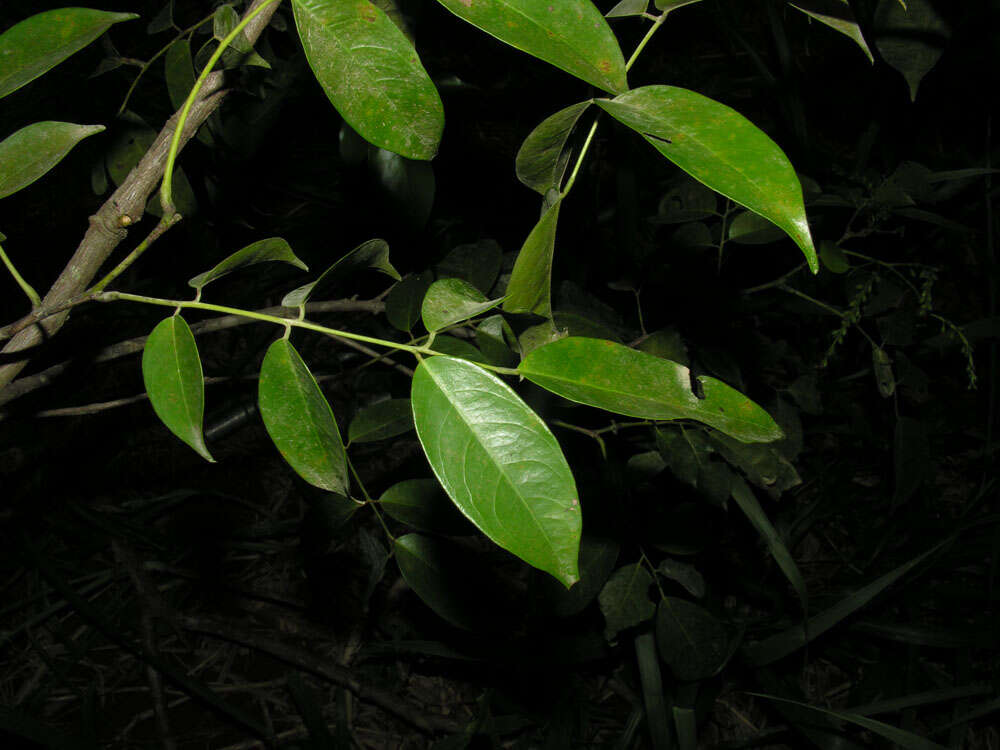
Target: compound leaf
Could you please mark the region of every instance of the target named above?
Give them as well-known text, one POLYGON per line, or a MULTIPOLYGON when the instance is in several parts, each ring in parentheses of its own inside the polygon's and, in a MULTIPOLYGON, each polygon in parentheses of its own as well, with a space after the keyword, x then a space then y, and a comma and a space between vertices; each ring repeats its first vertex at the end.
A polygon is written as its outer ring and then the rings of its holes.
POLYGON ((437 356, 423 361, 417 368, 411 388, 416 432, 435 474, 454 504, 490 539, 533 566, 551 574, 568 587, 577 581, 581 515, 574 479, 558 443, 544 423, 509 386, 475 364, 446 356, 437 356))

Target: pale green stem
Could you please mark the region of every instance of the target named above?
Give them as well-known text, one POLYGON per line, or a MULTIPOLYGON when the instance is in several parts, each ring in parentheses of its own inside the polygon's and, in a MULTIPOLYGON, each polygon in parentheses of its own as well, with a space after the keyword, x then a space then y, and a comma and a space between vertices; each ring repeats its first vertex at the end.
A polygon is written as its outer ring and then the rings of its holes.
MULTIPOLYGON (((140 257, 151 244, 182 218, 180 214, 174 213, 168 218, 166 214, 144 240, 110 272, 86 292, 84 296, 101 292, 114 280, 119 276, 133 263, 140 257)), ((198 292, 200 296, 200 288, 198 292)))
POLYGON ((33 308, 39 307, 41 303, 41 298, 37 292, 20 274, 0 245, 0 257, 10 273, 22 290, 30 300, 33 308))
MULTIPOLYGON (((432 356, 442 354, 430 348, 429 344, 420 347, 327 327, 302 319, 288 318, 236 308, 197 301, 189 301, 157 298, 121 292, 114 291, 94 294, 92 298, 98 302, 129 301, 174 308, 179 311, 185 309, 197 309, 242 317, 282 326, 287 329, 298 328, 336 337, 343 338, 410 353, 419 359, 421 355, 432 356)), ((480 367, 502 375, 519 375, 519 370, 481 363, 475 363, 480 367)))
POLYGON ((174 166, 180 146, 180 138, 191 108, 209 74, 223 53, 233 41, 253 19, 269 6, 281 0, 267 0, 245 16, 221 42, 204 67, 191 90, 181 110, 172 138, 165 168, 160 197, 162 211, 165 218, 174 213, 172 199, 172 176, 174 166))
MULTIPOLYGON (((592 142, 598 126, 598 120, 595 119, 591 126, 579 153, 570 176, 560 194, 560 198, 565 198, 574 184, 584 159, 592 142)), ((668 13, 663 13, 658 16, 653 17, 653 23, 629 59, 624 68, 628 72, 652 37, 661 26, 668 13)))

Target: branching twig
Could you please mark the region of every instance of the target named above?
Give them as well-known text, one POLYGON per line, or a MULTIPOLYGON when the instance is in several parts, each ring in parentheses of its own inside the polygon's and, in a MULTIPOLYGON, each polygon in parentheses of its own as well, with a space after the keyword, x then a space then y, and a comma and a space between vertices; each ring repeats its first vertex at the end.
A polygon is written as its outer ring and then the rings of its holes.
MULTIPOLYGON (((33 375, 19 379, 5 388, 0 388, 0 406, 20 397, 50 384, 73 365, 73 361, 63 361, 33 375)), ((376 300, 363 300, 344 299, 307 304, 307 313, 350 312, 366 312, 379 315, 384 309, 384 303, 376 300)), ((106 362, 142 351, 147 337, 143 336, 116 343, 101 350, 94 355, 92 362, 106 362)), ((235 315, 227 315, 191 324, 191 330, 196 335, 223 330, 252 323, 252 319, 235 315)), ((264 314, 292 318, 298 313, 293 309, 278 306, 255 311, 264 314)), ((412 375, 412 371, 396 363, 386 355, 379 355, 381 360, 403 370, 404 374, 412 375)))
MULTIPOLYGON (((90 226, 72 257, 43 299, 40 311, 55 309, 78 297, 93 280, 100 268, 126 236, 125 226, 136 224, 142 218, 149 197, 156 189, 163 175, 171 140, 180 115, 176 112, 166 123, 147 152, 122 184, 90 219, 90 226)), ((216 71, 210 74, 203 89, 191 108, 180 139, 182 145, 189 141, 208 117, 219 107, 226 93, 223 89, 224 71, 216 71)), ((58 332, 68 317, 67 312, 61 312, 18 332, 2 350, 7 354, 32 348, 58 332)), ((274 3, 243 29, 247 40, 253 44, 269 21, 278 4, 274 3)), ((1 394, 28 362, 24 359, 0 366, 0 392, 1 394)), ((264 0, 254 0, 246 12, 251 13, 264 0)))

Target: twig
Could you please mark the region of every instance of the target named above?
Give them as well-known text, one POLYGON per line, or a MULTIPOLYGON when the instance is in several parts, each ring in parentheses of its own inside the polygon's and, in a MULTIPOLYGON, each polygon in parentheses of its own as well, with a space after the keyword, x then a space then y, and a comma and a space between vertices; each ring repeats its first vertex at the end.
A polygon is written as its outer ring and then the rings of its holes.
MULTIPOLYGON (((168 120, 147 152, 122 184, 90 219, 90 225, 73 256, 42 300, 41 311, 57 308, 78 297, 89 285, 103 264, 127 235, 124 226, 137 224, 144 213, 149 196, 155 191, 163 175, 171 140, 179 118, 179 111, 168 120)), ((217 110, 227 92, 223 90, 224 71, 214 71, 208 78, 202 92, 193 104, 181 135, 181 145, 187 143, 211 114, 217 110)), ((68 314, 63 311, 17 333, 2 350, 5 355, 38 346, 45 338, 55 335, 67 320, 68 314)), ((247 40, 253 44, 268 23, 279 3, 273 3, 244 29, 247 40)), ((27 358, 0 366, 0 395, 28 362, 27 358)), ((251 14, 264 0, 254 0, 246 11, 251 14)))
MULTIPOLYGON (((38 373, 19 379, 0 390, 0 406, 50 384, 75 363, 70 360, 53 365, 38 373)), ((344 300, 309 303, 306 308, 308 313, 347 312, 365 312, 377 314, 384 310, 384 303, 374 300, 344 300)), ((142 350, 147 337, 143 336, 116 343, 101 350, 94 355, 92 362, 105 362, 133 354, 142 350)), ((234 315, 227 315, 191 324, 191 330, 196 335, 223 330, 252 323, 251 319, 234 315)), ((292 318, 297 314, 295 310, 278 306, 256 311, 265 314, 292 318)), ((385 361, 396 367, 402 367, 385 355, 379 355, 381 361, 385 361)), ((409 368, 404 369, 408 375, 413 375, 409 368)))

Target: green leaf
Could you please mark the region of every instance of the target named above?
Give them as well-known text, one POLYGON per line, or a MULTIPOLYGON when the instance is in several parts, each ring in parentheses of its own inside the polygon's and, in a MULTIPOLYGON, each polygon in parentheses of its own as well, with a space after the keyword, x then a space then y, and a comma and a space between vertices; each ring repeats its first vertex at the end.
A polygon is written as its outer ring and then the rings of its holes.
MULTIPOLYGON (((569 153, 566 149, 567 140, 582 115, 592 103, 590 100, 569 106, 550 116, 532 130, 522 144, 517 154, 515 163, 517 177, 523 184, 544 196, 552 189, 559 190, 569 159, 569 153)), ((644 7, 647 0, 641 0, 644 7)))
POLYGON ((138 18, 138 14, 109 12, 91 9, 70 7, 51 10, 34 15, 14 25, 0 36, 0 98, 4 97, 35 79, 95 40, 113 24, 138 18))
POLYGON ((0 198, 6 197, 28 186, 43 176, 64 158, 78 142, 105 129, 102 125, 79 125, 71 123, 52 121, 44 121, 31 124, 19 130, 0 142, 0 198))
POLYGON ((580 579, 568 590, 557 584, 554 579, 548 577, 540 582, 540 598, 556 617, 569 617, 579 613, 597 597, 613 570, 619 553, 619 544, 612 540, 586 536, 581 539, 579 559, 579 567, 580 579))
POLYGON ((886 62, 902 74, 908 84, 911 101, 915 101, 919 86, 924 77, 938 62, 950 37, 950 28, 929 0, 908 0, 906 9, 893 0, 881 0, 875 13, 873 31, 876 46, 886 62))
POLYGON ((656 331, 642 339, 636 346, 639 350, 651 355, 664 359, 672 361, 684 366, 689 366, 690 362, 687 347, 678 330, 671 327, 656 331))
POLYGON ((535 0, 438 0, 452 13, 513 47, 543 60, 601 89, 614 93, 627 90, 625 60, 614 34, 603 17, 590 0, 562 0, 548 3, 535 0))
POLYGON ((545 317, 551 317, 551 276, 556 232, 561 200, 548 207, 525 241, 517 257, 507 288, 507 297, 502 309, 511 313, 532 313, 545 317))
POLYGON ((698 398, 691 389, 691 374, 687 367, 605 340, 577 337, 567 337, 538 348, 527 355, 518 368, 520 374, 540 386, 570 400, 636 418, 661 420, 688 419, 699 420, 743 442, 766 442, 780 439, 783 435, 777 424, 761 407, 724 383, 708 376, 698 376, 705 398, 698 398))
POLYGON ((415 324, 419 321, 422 303, 427 290, 433 282, 433 275, 430 271, 408 276, 392 287, 385 300, 385 313, 390 324, 399 330, 406 332, 410 332, 415 324))
POLYGON ((348 443, 359 443, 377 441, 401 435, 414 428, 410 398, 382 400, 360 409, 350 424, 348 434, 348 443))
POLYGON ((880 395, 884 398, 889 398, 895 393, 896 383, 892 366, 892 360, 889 355, 882 347, 872 344, 872 353, 873 371, 878 389, 880 395))
POLYGON ((947 750, 944 746, 912 733, 882 722, 859 715, 846 712, 835 711, 801 702, 775 696, 751 692, 750 695, 794 705, 800 708, 816 711, 836 720, 849 722, 872 732, 907 750, 947 750))
POLYGON ((347 532, 344 528, 354 515, 363 505, 339 493, 324 493, 310 501, 310 505, 303 517, 300 530, 300 535, 303 548, 307 556, 318 557, 328 554, 347 532))
POLYGON ((467 281, 486 295, 494 285, 501 268, 503 257, 502 249, 496 241, 491 239, 485 239, 477 242, 461 245, 452 249, 434 268, 440 277, 454 277, 467 281))
POLYGON ((490 630, 493 624, 488 617, 489 605, 484 594, 478 561, 449 543, 418 534, 409 534, 396 538, 394 546, 396 560, 403 578, 409 587, 439 616, 457 626, 469 630, 490 630))
POLYGON ((506 367, 512 367, 517 364, 518 358, 516 351, 518 344, 515 334, 503 316, 498 314, 485 318, 476 328, 476 341, 480 349, 491 364, 506 367))
POLYGON ((874 63, 873 55, 864 38, 850 6, 848 0, 797 0, 788 3, 793 7, 853 40, 862 50, 871 63, 874 63))
POLYGON ((658 604, 656 618, 656 636, 660 655, 664 662, 669 665, 677 679, 687 681, 704 680, 719 673, 733 652, 732 641, 725 625, 699 605, 683 599, 665 596, 658 604))
POLYGON ((299 476, 314 486, 346 496, 350 494, 346 455, 338 427, 330 406, 308 368, 290 342, 280 338, 269 347, 261 366, 258 398, 260 413, 270 437, 284 458, 299 476))
POLYGON ((440 97, 408 39, 384 12, 367 0, 293 0, 292 5, 299 35, 310 67, 333 105, 353 129, 374 145, 412 159, 430 160, 437 151, 444 125, 444 114, 440 97))
POLYGON ((209 283, 236 270, 259 263, 273 261, 285 262, 308 272, 308 266, 296 256, 286 240, 279 237, 273 237, 253 243, 232 254, 209 270, 198 275, 189 280, 189 285, 199 290, 209 283))
POLYGON ((574 478, 555 438, 538 416, 502 381, 472 363, 440 355, 423 361, 414 374, 411 393, 417 434, 437 478, 458 508, 495 543, 537 568, 552 574, 568 587, 578 580, 578 560, 581 518, 574 478))
POLYGON ((171 104, 176 111, 182 107, 196 81, 190 46, 190 37, 185 37, 176 41, 170 46, 165 54, 164 64, 165 76, 168 94, 171 104))
POLYGON ((640 16, 647 11, 648 4, 648 0, 622 0, 604 15, 608 18, 612 18, 636 16, 640 16))
POLYGON ((649 589, 653 582, 652 577, 640 563, 623 566, 615 571, 600 592, 598 599, 605 621, 605 636, 610 641, 614 640, 622 630, 632 627, 653 617, 656 608, 649 597, 649 589))
POLYGON ((296 307, 306 304, 312 295, 322 286, 329 287, 358 269, 373 268, 399 281, 401 277, 389 261, 389 246, 383 239, 372 239, 361 244, 346 254, 323 272, 317 279, 286 294, 280 304, 285 307, 296 307))
POLYGON ((421 313, 424 325, 429 332, 438 331, 474 317, 499 305, 504 299, 488 300, 478 289, 462 279, 454 278, 445 278, 434 282, 427 291, 422 302, 421 313))
POLYGON ((437 480, 433 478, 403 480, 388 488, 378 500, 381 508, 393 519, 421 531, 445 534, 467 534, 472 530, 467 520, 461 515, 445 493, 437 480))
POLYGON ((808 595, 805 582, 799 569, 785 543, 773 525, 751 489, 740 477, 734 477, 732 484, 732 497, 765 542, 771 555, 795 590, 804 613, 808 610, 808 595))
POLYGON ((207 460, 214 462, 205 444, 203 435, 204 389, 203 373, 195 339, 184 318, 172 316, 160 322, 148 337, 143 351, 142 362, 143 381, 151 403, 158 417, 171 432, 207 460))
POLYGON ((787 232, 801 249, 812 271, 818 273, 818 263, 806 216, 799 178, 784 153, 766 134, 735 110, 692 91, 670 86, 654 85, 635 89, 610 100, 599 99, 595 102, 616 119, 639 133, 665 157, 700 182, 769 220, 787 232))

